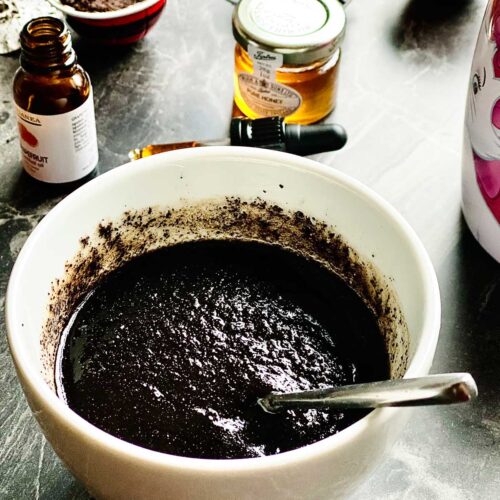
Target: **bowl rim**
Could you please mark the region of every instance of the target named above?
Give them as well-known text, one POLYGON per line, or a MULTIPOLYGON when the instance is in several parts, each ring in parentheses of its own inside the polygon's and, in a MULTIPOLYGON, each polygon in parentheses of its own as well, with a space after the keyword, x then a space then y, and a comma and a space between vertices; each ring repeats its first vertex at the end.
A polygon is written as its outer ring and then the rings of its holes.
POLYGON ((299 464, 306 460, 329 454, 366 432, 373 424, 382 425, 406 408, 381 408, 373 410, 364 417, 338 433, 304 447, 270 456, 235 459, 210 459, 183 457, 154 451, 126 442, 99 429, 76 414, 49 388, 39 371, 35 369, 23 355, 17 337, 22 335, 16 304, 23 297, 19 285, 25 262, 34 256, 40 235, 67 206, 77 205, 91 193, 95 185, 101 184, 110 189, 120 177, 134 174, 139 168, 144 176, 151 171, 177 164, 184 159, 212 156, 238 161, 249 157, 254 160, 279 162, 322 177, 354 192, 368 203, 383 211, 410 245, 415 263, 422 277, 425 317, 420 331, 421 339, 403 378, 409 378, 426 375, 433 359, 439 334, 441 307, 437 278, 429 256, 415 232, 395 208, 374 191, 350 176, 313 160, 281 152, 244 147, 218 146, 214 147, 186 149, 159 154, 117 167, 93 179, 70 194, 51 209, 31 233, 20 252, 14 265, 9 281, 6 295, 5 312, 8 344, 19 376, 35 395, 37 400, 50 409, 74 432, 84 437, 89 443, 134 460, 154 466, 193 472, 209 472, 215 474, 226 474, 230 472, 248 472, 299 464))
POLYGON ((102 20, 107 20, 119 18, 138 13, 153 6, 157 3, 159 3, 164 0, 143 0, 124 8, 116 10, 104 12, 86 12, 77 10, 70 6, 62 4, 59 0, 48 0, 51 5, 68 16, 76 18, 93 20, 97 21, 102 20))

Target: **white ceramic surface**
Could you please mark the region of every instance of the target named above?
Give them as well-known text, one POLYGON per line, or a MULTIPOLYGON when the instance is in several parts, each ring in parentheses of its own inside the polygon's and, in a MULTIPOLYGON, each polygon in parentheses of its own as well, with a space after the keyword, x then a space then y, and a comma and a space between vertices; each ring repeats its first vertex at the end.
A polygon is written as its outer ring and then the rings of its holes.
POLYGON ((208 460, 177 457, 140 448, 106 434, 77 416, 50 390, 40 374, 40 333, 46 316, 47 296, 52 279, 63 274, 64 262, 76 253, 81 235, 92 233, 102 218, 117 218, 127 209, 159 205, 176 207, 185 203, 230 195, 253 199, 258 196, 287 208, 301 211, 333 225, 362 256, 369 257, 384 275, 391 276, 408 324, 410 336, 410 363, 406 376, 419 376, 428 373, 434 353, 440 324, 440 301, 436 277, 428 256, 414 232, 395 210, 377 195, 356 181, 330 168, 309 160, 282 153, 245 148, 214 147, 182 150, 151 157, 115 169, 90 182, 67 197, 44 218, 26 242, 15 264, 8 287, 6 310, 9 343, 19 377, 32 410, 47 438, 63 461, 94 495, 100 498, 234 499, 343 498, 373 469, 396 439, 408 416, 407 409, 378 409, 338 434, 304 448, 270 457, 234 460, 208 460))
POLYGON ((471 232, 485 250, 495 259, 500 263, 500 225, 487 205, 478 185, 470 145, 466 137, 464 140, 464 151, 462 157, 462 208, 464 217, 471 232))

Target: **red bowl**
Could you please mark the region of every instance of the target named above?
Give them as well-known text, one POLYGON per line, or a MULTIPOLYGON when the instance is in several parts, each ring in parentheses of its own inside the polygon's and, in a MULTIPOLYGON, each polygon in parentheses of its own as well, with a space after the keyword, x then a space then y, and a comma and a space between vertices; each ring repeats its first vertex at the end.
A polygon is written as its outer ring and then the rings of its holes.
POLYGON ((166 0, 144 0, 123 9, 105 12, 89 12, 79 11, 62 3, 58 0, 48 0, 52 5, 66 15, 66 20, 73 30, 81 36, 106 45, 124 45, 133 43, 145 37, 151 28, 158 20, 166 5, 166 0))

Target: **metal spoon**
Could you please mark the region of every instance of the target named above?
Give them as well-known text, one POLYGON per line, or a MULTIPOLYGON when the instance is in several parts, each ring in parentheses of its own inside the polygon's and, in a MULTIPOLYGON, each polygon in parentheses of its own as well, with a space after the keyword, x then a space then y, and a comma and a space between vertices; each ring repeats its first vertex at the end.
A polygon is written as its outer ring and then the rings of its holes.
POLYGON ((402 379, 327 388, 318 390, 279 394, 272 393, 258 400, 258 404, 267 412, 272 413, 287 409, 311 408, 320 409, 355 409, 402 406, 415 406, 449 404, 468 402, 476 397, 478 393, 476 383, 469 373, 451 373, 447 374, 432 375, 410 379, 402 379))

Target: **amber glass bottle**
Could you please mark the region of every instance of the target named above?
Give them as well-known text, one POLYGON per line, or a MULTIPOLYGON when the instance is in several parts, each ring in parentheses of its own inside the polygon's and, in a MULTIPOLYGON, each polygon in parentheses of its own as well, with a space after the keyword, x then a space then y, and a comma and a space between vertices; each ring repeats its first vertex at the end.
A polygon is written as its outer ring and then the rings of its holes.
POLYGON ((52 17, 41 17, 30 21, 24 27, 21 33, 21 48, 20 67, 16 73, 13 84, 13 93, 17 116, 23 166, 30 175, 39 180, 51 183, 60 183, 71 182, 85 177, 95 169, 98 159, 97 143, 91 83, 88 75, 78 63, 72 45, 70 33, 62 21, 52 17))

